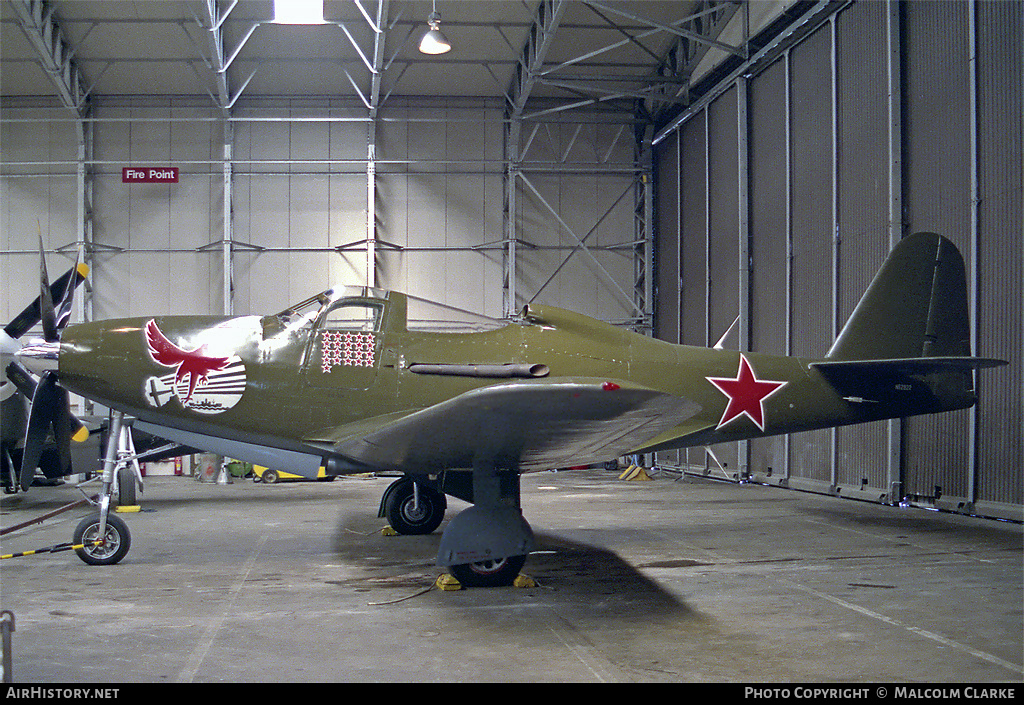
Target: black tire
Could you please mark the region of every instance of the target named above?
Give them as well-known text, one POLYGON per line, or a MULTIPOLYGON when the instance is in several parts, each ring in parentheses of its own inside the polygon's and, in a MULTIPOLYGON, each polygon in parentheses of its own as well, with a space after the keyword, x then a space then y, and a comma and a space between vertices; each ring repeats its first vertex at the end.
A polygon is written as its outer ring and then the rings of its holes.
POLYGON ((269 484, 273 484, 279 481, 280 477, 277 471, 270 469, 266 469, 262 475, 262 482, 269 484))
POLYGON ((449 566, 450 573, 465 587, 499 587, 511 585, 519 574, 526 560, 526 555, 521 555, 490 561, 449 566))
POLYGON ((134 506, 138 504, 136 492, 137 488, 135 474, 130 466, 121 468, 118 472, 118 501, 121 506, 134 506))
POLYGON ((73 545, 86 544, 83 548, 75 549, 76 553, 83 562, 92 565, 112 565, 117 563, 128 553, 131 543, 130 533, 127 526, 121 519, 109 513, 106 520, 105 542, 99 545, 92 545, 99 537, 100 515, 97 513, 82 520, 75 529, 73 545))
POLYGON ((416 505, 413 482, 407 481, 399 484, 390 492, 385 505, 385 515, 391 527, 400 534, 417 535, 431 534, 440 524, 444 517, 446 506, 443 495, 433 488, 420 484, 418 492, 420 502, 416 505))

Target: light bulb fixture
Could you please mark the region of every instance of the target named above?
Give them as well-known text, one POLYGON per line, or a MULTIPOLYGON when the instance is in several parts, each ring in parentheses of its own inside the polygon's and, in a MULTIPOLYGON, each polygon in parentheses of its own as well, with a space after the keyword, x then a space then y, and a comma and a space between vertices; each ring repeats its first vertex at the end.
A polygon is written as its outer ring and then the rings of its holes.
POLYGON ((419 45, 419 51, 425 54, 434 55, 443 54, 451 50, 452 46, 448 39, 440 30, 440 15, 436 12, 436 4, 427 22, 430 29, 424 33, 419 45))

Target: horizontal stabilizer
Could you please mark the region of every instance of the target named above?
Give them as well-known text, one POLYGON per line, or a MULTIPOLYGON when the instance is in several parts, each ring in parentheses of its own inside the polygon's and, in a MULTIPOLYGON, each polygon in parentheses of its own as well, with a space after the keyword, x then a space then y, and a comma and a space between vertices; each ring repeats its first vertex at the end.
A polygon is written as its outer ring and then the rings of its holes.
POLYGON ((991 358, 946 356, 942 357, 908 358, 879 360, 827 361, 810 363, 811 367, 815 368, 828 378, 830 372, 861 372, 867 374, 883 371, 893 371, 908 374, 924 374, 943 371, 957 371, 992 368, 1008 364, 1007 361, 991 358))
POLYGON ((856 405, 865 416, 862 420, 903 417, 965 408, 975 404, 973 371, 1000 366, 1008 363, 997 359, 961 356, 931 357, 845 361, 823 361, 810 363, 810 368, 818 372, 837 391, 844 401, 856 405))

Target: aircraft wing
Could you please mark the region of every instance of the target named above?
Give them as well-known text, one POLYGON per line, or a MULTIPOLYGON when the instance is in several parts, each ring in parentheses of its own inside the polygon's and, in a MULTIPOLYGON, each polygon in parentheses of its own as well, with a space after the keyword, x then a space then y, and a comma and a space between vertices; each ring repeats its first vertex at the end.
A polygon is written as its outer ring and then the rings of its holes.
POLYGON ((501 383, 472 390, 448 400, 420 410, 378 417, 335 429, 329 436, 306 440, 331 441, 336 452, 358 462, 372 466, 409 471, 472 467, 474 458, 494 459, 498 464, 517 464, 522 470, 555 468, 600 462, 624 455, 695 415, 702 408, 695 402, 621 380, 566 378, 501 383))

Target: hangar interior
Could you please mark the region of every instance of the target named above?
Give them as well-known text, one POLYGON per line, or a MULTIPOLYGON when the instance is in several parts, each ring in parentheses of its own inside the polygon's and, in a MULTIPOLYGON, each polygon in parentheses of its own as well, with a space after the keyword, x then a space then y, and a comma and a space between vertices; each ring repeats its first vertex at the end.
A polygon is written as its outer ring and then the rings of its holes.
MULTIPOLYGON (((824 355, 891 246, 903 235, 921 230, 944 233, 966 254, 974 353, 1012 361, 1008 368, 979 372, 980 405, 964 412, 658 454, 659 466, 889 503, 908 503, 1021 520, 1021 259, 1021 7, 1013 2, 486 2, 326 2, 321 24, 282 24, 271 2, 91 2, 19 0, 2 6, 2 312, 8 321, 37 288, 38 233, 54 259, 81 256, 92 268, 74 320, 151 314, 267 313, 337 283, 388 287, 492 319, 507 318, 531 300, 558 305, 673 342, 804 356, 824 355), (435 10, 454 48, 444 55, 423 54, 416 42, 435 10), (176 169, 176 183, 129 183, 123 170, 136 167, 176 169)), ((410 315, 439 324, 436 309, 410 315)), ((466 325, 465 315, 450 314, 448 325, 466 325)))
MULTIPOLYGON (((938 231, 955 242, 966 258, 973 353, 1010 361, 1005 367, 975 373, 980 403, 965 411, 659 453, 645 462, 692 479, 773 486, 766 504, 784 488, 887 505, 912 505, 993 519, 1023 520, 1022 427, 1024 308, 1022 169, 1024 13, 1020 2, 855 0, 514 0, 491 1, 326 0, 319 23, 278 22, 271 0, 5 0, 0 3, 0 319, 9 320, 39 291, 39 235, 52 274, 80 257, 91 267, 73 322, 140 314, 267 314, 338 283, 392 289, 445 304, 444 311, 410 308, 411 318, 453 330, 508 318, 528 302, 550 303, 674 343, 812 357, 826 353, 887 253, 905 234, 938 231), (430 56, 416 46, 434 12, 453 49, 430 56), (173 173, 134 180, 128 170, 173 173)), ((583 636, 552 631, 586 667, 573 678, 635 678, 594 658, 583 636)), ((985 680, 1020 674, 1020 655, 992 649, 985 680)), ((773 677, 826 677, 828 672, 794 668, 773 677)), ((892 671, 898 677, 942 678, 924 668, 892 671)), ((998 633, 1010 620, 992 614, 984 627, 998 633)), ((711 667, 692 678, 736 677, 711 667)), ((766 649, 783 668, 787 650, 766 649)), ((577 497, 607 490, 581 485, 577 497)), ((776 595, 746 595, 778 606, 776 595)))

